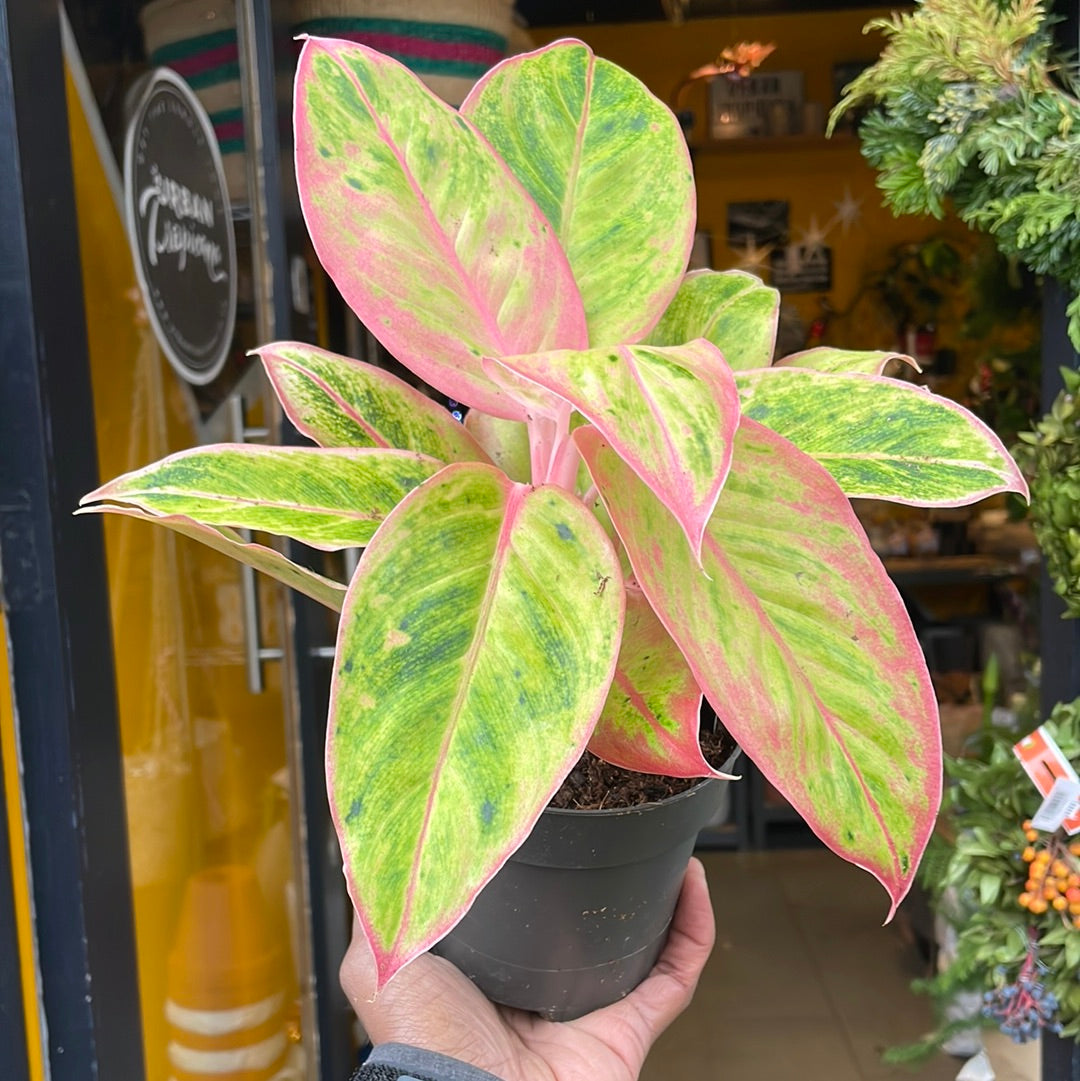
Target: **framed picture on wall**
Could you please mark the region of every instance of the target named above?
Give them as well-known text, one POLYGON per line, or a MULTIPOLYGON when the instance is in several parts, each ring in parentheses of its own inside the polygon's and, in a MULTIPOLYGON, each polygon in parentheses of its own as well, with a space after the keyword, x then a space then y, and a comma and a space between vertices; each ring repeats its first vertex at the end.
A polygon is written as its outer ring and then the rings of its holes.
POLYGON ((762 201, 729 203, 727 209, 727 246, 734 249, 761 248, 786 244, 789 230, 789 203, 781 200, 766 200, 762 201))
POLYGON ((775 250, 770 253, 771 284, 782 293, 828 292, 832 287, 832 253, 830 248, 818 245, 814 247, 793 245, 787 248, 775 250))

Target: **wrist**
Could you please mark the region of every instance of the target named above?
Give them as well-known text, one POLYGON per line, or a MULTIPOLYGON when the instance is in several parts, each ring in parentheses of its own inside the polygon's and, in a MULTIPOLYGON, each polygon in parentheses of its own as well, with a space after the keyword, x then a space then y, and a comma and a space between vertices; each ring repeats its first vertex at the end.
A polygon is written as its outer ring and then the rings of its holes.
POLYGON ((367 1059, 353 1076, 352 1081, 438 1081, 501 1081, 496 1076, 482 1069, 440 1053, 401 1043, 386 1043, 377 1045, 367 1059))

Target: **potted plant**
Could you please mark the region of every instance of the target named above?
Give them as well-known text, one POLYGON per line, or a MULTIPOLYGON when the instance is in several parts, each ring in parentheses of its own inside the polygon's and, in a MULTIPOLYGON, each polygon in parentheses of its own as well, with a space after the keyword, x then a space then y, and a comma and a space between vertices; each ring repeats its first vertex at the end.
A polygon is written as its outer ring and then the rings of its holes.
POLYGON ((954 506, 1026 484, 996 436, 958 405, 880 373, 892 354, 816 349, 772 363, 779 295, 744 273, 684 272, 695 227, 692 163, 676 118, 638 80, 572 40, 504 61, 483 78, 456 113, 395 61, 359 44, 310 37, 303 46, 295 88, 296 165, 302 205, 317 254, 349 305, 395 357, 426 383, 470 408, 464 423, 389 373, 294 341, 257 350, 288 418, 316 447, 211 446, 185 451, 107 483, 84 499, 85 508, 145 517, 217 547, 341 611, 328 723, 328 789, 352 898, 378 964, 379 984, 448 934, 529 833, 585 750, 636 772, 715 779, 698 743, 702 692, 730 734, 832 849, 875 874, 890 894, 890 916, 910 885, 939 806, 941 758, 935 697, 908 615, 849 507, 849 495, 954 506), (297 539, 317 549, 366 548, 347 586, 297 566, 270 546, 242 542, 237 527, 297 539))

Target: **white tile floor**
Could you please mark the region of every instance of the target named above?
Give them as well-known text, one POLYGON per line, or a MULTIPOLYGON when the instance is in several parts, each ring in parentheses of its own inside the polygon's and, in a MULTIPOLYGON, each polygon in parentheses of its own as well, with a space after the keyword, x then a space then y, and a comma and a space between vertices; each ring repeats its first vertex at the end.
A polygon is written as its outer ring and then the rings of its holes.
POLYGON ((823 849, 743 853, 709 852, 703 854, 718 922, 718 943, 690 1008, 659 1040, 642 1074, 642 1081, 882 1081, 893 1078, 953 1081, 962 1062, 942 1054, 918 1071, 884 1065, 879 1058, 883 1048, 915 1039, 933 1026, 930 1004, 909 991, 910 980, 926 973, 918 952, 899 925, 881 926, 888 909, 887 896, 875 880, 823 849))

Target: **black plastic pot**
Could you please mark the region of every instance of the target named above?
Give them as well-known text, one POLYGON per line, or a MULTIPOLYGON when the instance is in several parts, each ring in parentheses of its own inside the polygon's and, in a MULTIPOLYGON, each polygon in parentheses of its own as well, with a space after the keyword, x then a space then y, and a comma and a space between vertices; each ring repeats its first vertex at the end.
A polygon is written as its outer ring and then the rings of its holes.
POLYGON ((523 845, 478 896, 468 914, 432 951, 454 962, 492 1001, 540 1013, 550 1020, 566 1021, 622 998, 648 974, 664 946, 685 869, 700 829, 715 816, 725 796, 726 780, 708 780, 668 800, 639 807, 600 811, 546 810, 523 845))

